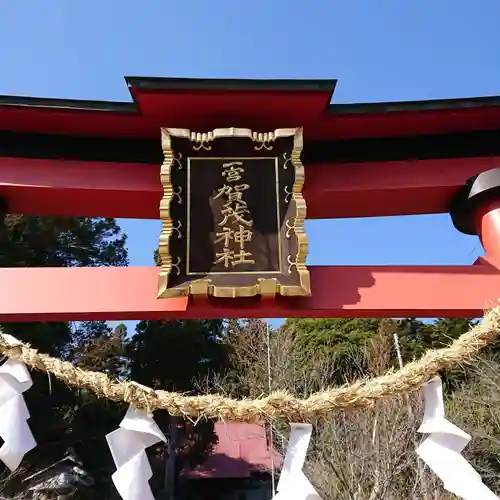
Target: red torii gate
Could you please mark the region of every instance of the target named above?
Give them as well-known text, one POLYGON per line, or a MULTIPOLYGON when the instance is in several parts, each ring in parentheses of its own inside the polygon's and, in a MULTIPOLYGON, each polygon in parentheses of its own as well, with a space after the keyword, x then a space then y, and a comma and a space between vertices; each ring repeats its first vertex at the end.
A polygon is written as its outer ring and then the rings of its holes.
POLYGON ((151 267, 95 268, 0 268, 0 321, 29 321, 241 317, 328 317, 351 316, 380 317, 444 317, 481 315, 484 308, 496 305, 500 290, 500 102, 499 97, 394 103, 331 105, 330 101, 336 80, 216 80, 144 78, 126 78, 134 102, 125 103, 0 96, 0 193, 4 212, 40 215, 92 216, 159 219, 159 204, 163 193, 158 173, 163 160, 159 141, 160 127, 167 125, 205 131, 218 127, 250 127, 256 131, 299 126, 304 128, 305 197, 308 218, 367 217, 451 212, 456 229, 480 236, 487 256, 468 266, 310 266, 312 296, 243 299, 187 298, 157 299, 158 269, 151 267))

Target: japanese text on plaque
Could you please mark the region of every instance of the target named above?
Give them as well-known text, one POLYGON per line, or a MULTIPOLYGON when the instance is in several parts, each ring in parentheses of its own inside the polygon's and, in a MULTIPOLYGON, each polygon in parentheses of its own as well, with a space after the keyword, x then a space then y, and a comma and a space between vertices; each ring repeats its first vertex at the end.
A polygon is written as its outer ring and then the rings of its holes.
POLYGON ((217 249, 214 264, 223 264, 225 268, 248 264, 255 264, 252 253, 247 250, 246 244, 251 242, 253 234, 253 221, 243 193, 251 187, 243 182, 242 177, 244 170, 243 161, 233 161, 222 164, 222 176, 224 180, 223 186, 218 189, 214 199, 222 199, 226 201, 223 205, 221 212, 222 219, 217 226, 215 244, 220 245, 217 249))

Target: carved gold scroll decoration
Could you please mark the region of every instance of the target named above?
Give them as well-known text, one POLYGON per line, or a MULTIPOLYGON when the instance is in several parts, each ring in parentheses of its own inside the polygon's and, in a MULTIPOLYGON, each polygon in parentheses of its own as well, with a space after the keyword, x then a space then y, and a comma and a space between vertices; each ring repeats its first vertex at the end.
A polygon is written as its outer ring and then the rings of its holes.
POLYGON ((170 206, 174 193, 173 186, 171 180, 171 170, 177 163, 180 169, 183 166, 174 157, 174 153, 172 150, 170 136, 166 130, 162 129, 161 139, 164 156, 164 160, 160 172, 160 179, 163 189, 163 195, 160 204, 160 217, 162 224, 159 240, 160 271, 159 284, 159 296, 163 295, 167 287, 168 277, 172 269, 172 258, 169 250, 170 240, 173 230, 173 222, 170 216, 170 206))

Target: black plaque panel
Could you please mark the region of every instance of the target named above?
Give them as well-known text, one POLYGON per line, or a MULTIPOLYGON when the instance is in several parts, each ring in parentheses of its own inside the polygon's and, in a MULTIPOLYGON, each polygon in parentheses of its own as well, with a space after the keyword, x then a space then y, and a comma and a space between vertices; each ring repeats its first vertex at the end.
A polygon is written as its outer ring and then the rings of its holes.
POLYGON ((161 213, 164 226, 160 240, 160 255, 162 259, 159 293, 160 297, 197 294, 231 297, 250 296, 260 294, 309 295, 309 277, 305 264, 307 242, 303 227, 305 215, 305 203, 302 197, 303 168, 300 163, 301 129, 289 129, 259 136, 246 129, 220 129, 208 134, 196 134, 180 129, 162 129, 165 161, 161 171, 164 194, 161 213))

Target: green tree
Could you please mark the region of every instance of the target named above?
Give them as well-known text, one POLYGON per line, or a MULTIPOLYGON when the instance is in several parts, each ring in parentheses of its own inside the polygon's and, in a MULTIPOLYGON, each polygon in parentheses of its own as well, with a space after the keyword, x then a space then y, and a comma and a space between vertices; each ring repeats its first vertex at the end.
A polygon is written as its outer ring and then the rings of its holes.
POLYGON ((444 347, 464 333, 469 330, 474 323, 471 319, 463 318, 452 318, 438 319, 433 322, 425 322, 411 318, 402 320, 399 323, 400 339, 403 357, 406 361, 410 361, 421 356, 429 349, 436 349, 444 347))
POLYGON ((335 319, 309 319, 287 319, 282 329, 293 336, 294 342, 294 355, 298 363, 307 364, 312 370, 322 360, 328 359, 332 367, 330 383, 343 383, 346 379, 361 375, 365 368, 364 352, 369 340, 376 334, 380 323, 378 319, 345 318, 335 319))
MULTIPOLYGON (((64 217, 36 217, 8 214, 0 217, 0 267, 13 267, 49 266, 58 267, 81 266, 118 266, 129 264, 125 246, 126 237, 113 219, 95 219, 64 217)), ((73 446, 80 453, 87 458, 87 465, 91 470, 93 463, 100 460, 101 456, 90 458, 95 451, 97 433, 102 442, 105 433, 115 425, 116 412, 105 409, 100 416, 100 422, 104 423, 109 415, 114 425, 90 425, 85 419, 82 410, 90 396, 70 389, 57 380, 39 372, 32 371, 34 385, 25 395, 31 416, 30 425, 39 445, 25 457, 23 464, 29 473, 50 464, 61 457, 69 446, 73 446)), ((55 323, 5 323, 1 325, 3 330, 39 349, 52 355, 75 361, 82 356, 86 346, 91 346, 97 340, 114 335, 104 322, 90 322, 75 324, 59 322, 55 323)), ((106 367, 110 372, 118 374, 123 370, 123 363, 117 358, 106 367)), ((104 456, 113 465, 108 452, 104 456)))
POLYGON ((222 320, 198 320, 176 321, 140 321, 136 328, 136 333, 130 344, 131 370, 131 378, 137 382, 168 390, 183 391, 193 391, 193 381, 213 371, 218 371, 223 368, 226 361, 226 349, 221 342, 222 326, 222 320))
MULTIPOLYGON (((466 318, 443 318, 430 322, 425 322, 413 319, 407 319, 399 321, 399 336, 401 347, 402 356, 405 362, 420 358, 428 349, 439 349, 447 346, 460 336, 465 333, 476 323, 474 320, 466 318)), ((460 366, 453 370, 449 370, 445 373, 441 373, 441 377, 445 386, 448 391, 454 391, 469 379, 469 371, 466 367, 460 366)))

